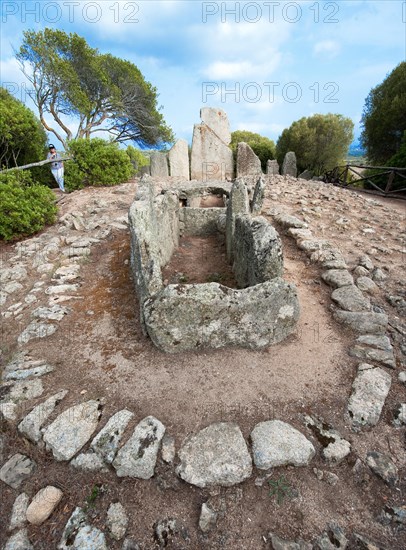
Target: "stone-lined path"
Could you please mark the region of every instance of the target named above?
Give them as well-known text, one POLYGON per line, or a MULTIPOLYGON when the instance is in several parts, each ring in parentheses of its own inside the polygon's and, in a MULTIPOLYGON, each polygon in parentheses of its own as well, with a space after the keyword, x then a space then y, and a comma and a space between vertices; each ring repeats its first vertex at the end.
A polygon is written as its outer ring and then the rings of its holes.
MULTIPOLYGON (((405 467, 405 458, 387 448, 371 446, 369 429, 378 425, 389 393, 404 386, 404 375, 398 368, 405 365, 404 345, 397 335, 404 330, 400 316, 404 311, 402 296, 394 293, 403 267, 397 263, 392 271, 374 263, 366 247, 357 251, 355 261, 321 233, 312 218, 324 215, 318 209, 321 200, 345 204, 344 191, 312 182, 298 182, 294 179, 274 177, 265 196, 272 201, 277 197, 278 205, 265 210, 278 228, 304 252, 311 263, 320 268, 320 277, 331 289, 332 316, 354 336, 348 354, 359 361, 353 379, 348 381, 348 403, 342 417, 349 430, 345 438, 332 426, 313 415, 301 415, 299 430, 281 418, 263 417, 261 422, 251 426, 248 444, 239 426, 232 422, 214 423, 193 433, 178 447, 169 429, 154 414, 152 402, 150 416, 139 418, 131 408, 118 410, 106 418, 103 413, 109 398, 84 399, 64 405, 69 396, 69 378, 64 386, 48 395, 46 381, 58 367, 29 354, 30 342, 52 336, 69 316, 82 285, 81 270, 92 249, 114 232, 126 230, 127 195, 136 189, 133 183, 109 191, 106 199, 95 198, 82 210, 72 210, 61 216, 58 224, 41 235, 14 245, 12 254, 7 253, 2 272, 2 316, 4 322, 21 322, 16 341, 16 352, 4 368, 0 410, 9 426, 56 461, 70 463, 69 476, 76 469, 89 472, 115 472, 118 477, 147 480, 156 475, 157 460, 167 465, 172 474, 192 486, 203 488, 230 487, 254 478, 253 467, 257 470, 256 486, 261 487, 261 469, 268 475, 274 469, 290 465, 314 471, 315 479, 336 485, 341 475, 312 466, 315 460, 322 460, 332 469, 354 456, 353 475, 367 479, 370 471, 377 475, 391 492, 391 501, 377 520, 376 532, 389 541, 386 548, 397 548, 397 529, 406 521, 396 493, 403 490, 402 473, 405 467), (292 207, 292 196, 301 205, 299 214, 292 207), (384 292, 386 305, 379 299, 384 292), (280 206, 285 193, 288 200, 280 206)), ((5 548, 41 548, 40 540, 31 545, 26 526, 46 523, 64 502, 69 482, 63 490, 48 484, 29 494, 22 491, 38 466, 21 438, 20 450, 1 460, 0 480, 16 492, 9 523, 10 536, 5 548)), ((130 519, 125 502, 110 502, 104 526, 94 526, 84 505, 78 501, 65 526, 58 526, 58 548, 137 548, 136 543, 125 539, 130 519)), ((168 536, 183 547, 193 549, 193 540, 179 519, 161 520, 158 515, 151 536, 157 546, 165 547, 168 536)), ((346 548, 348 539, 362 541, 368 533, 344 532, 339 525, 328 523, 335 518, 325 510, 326 531, 314 539, 317 548, 329 548, 328 541, 334 541, 334 547, 346 548)), ((203 537, 216 531, 217 524, 228 512, 216 500, 216 489, 202 505, 199 524, 203 537)), ((260 532, 255 547, 284 545, 277 533, 260 532)), ((404 400, 386 432, 398 435, 404 428, 404 400)), ((352 198, 359 210, 371 205, 371 199, 352 198)), ((351 224, 350 213, 338 226, 351 224)), ((393 251, 399 254, 398 245, 393 244, 393 251)), ((388 220, 388 232, 394 231, 388 220)))

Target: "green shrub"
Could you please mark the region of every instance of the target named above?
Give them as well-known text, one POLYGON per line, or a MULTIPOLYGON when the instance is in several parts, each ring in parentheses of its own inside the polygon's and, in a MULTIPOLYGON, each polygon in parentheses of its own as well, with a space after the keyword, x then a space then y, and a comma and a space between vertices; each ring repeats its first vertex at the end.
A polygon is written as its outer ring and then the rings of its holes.
POLYGON ((0 168, 10 168, 16 166, 21 166, 29 163, 38 161, 45 157, 47 137, 43 127, 32 111, 21 102, 15 98, 5 89, 0 87, 0 168))
MULTIPOLYGON (((390 158, 384 165, 388 167, 393 167, 406 168, 406 132, 405 130, 400 147, 397 153, 390 158)), ((388 182, 388 173, 381 176, 382 170, 372 168, 365 170, 364 177, 371 177, 371 181, 381 189, 384 191, 388 182)), ((390 190, 393 191, 404 189, 406 186, 406 179, 396 174, 395 175, 390 190)), ((364 189, 375 189, 368 181, 364 181, 364 189)), ((406 171, 402 173, 406 176, 406 171)))
POLYGON ((92 139, 78 139, 70 141, 68 147, 68 154, 75 159, 65 163, 66 171, 65 181, 66 187, 69 191, 87 186, 110 186, 119 184, 128 180, 133 174, 133 168, 129 156, 124 150, 120 150, 118 144, 106 141, 99 138, 92 139))
POLYGON ((54 222, 56 218, 57 209, 55 205, 55 196, 49 188, 33 183, 29 171, 13 171, 5 174, 0 174, 0 238, 7 241, 20 237, 30 235, 39 231, 46 225, 54 222))
POLYGON ((138 173, 139 169, 144 166, 148 166, 150 163, 149 159, 138 149, 137 149, 131 145, 127 147, 126 152, 129 157, 134 170, 134 174, 138 173))
POLYGON ((30 170, 12 170, 8 172, 0 173, 0 184, 10 184, 18 185, 22 187, 26 186, 30 186, 34 184, 33 178, 30 170))

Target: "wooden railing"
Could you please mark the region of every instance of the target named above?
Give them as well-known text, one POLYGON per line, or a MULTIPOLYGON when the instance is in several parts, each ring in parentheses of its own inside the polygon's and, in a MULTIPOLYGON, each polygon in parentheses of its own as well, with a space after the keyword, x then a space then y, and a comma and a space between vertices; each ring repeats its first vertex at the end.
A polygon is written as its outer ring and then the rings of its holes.
POLYGON ((323 177, 324 182, 355 190, 377 193, 384 196, 391 196, 406 199, 406 168, 392 167, 369 166, 363 165, 348 164, 344 166, 338 166, 326 173, 323 177), (366 170, 373 170, 377 173, 364 175, 359 173, 359 169, 366 170), (364 189, 364 182, 368 183, 373 189, 364 189), (356 178, 351 177, 351 174, 355 174, 356 178), (397 187, 400 182, 401 188, 397 187), (396 189, 393 188, 396 182, 396 189), (358 186, 362 183, 362 187, 358 186), (380 183, 381 187, 377 184, 380 183))
POLYGON ((9 172, 15 170, 20 170, 29 169, 29 168, 42 166, 54 162, 73 160, 71 157, 61 157, 63 158, 53 159, 49 159, 21 166, 18 166, 2 170, 0 170, 0 173, 4 173, 9 172))

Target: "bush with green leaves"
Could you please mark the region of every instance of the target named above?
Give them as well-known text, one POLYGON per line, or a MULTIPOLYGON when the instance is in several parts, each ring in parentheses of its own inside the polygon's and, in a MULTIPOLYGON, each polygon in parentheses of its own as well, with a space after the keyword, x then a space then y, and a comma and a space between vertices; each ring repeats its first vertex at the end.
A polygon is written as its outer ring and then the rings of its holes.
POLYGON ((12 171, 0 175, 0 238, 7 241, 30 235, 39 231, 47 225, 55 222, 56 218, 57 209, 55 205, 55 194, 48 188, 32 181, 31 174, 27 171, 12 171))
POLYGON ((66 188, 70 191, 88 186, 110 186, 119 184, 128 180, 133 174, 134 170, 129 157, 125 150, 119 149, 119 144, 106 141, 100 138, 88 139, 82 139, 70 140, 68 148, 68 155, 74 159, 65 163, 65 182, 66 188))
POLYGON ((353 124, 352 120, 339 114, 315 114, 309 117, 304 117, 297 121, 293 122, 289 128, 284 130, 279 138, 276 146, 277 160, 282 165, 286 153, 292 150, 296 154, 298 173, 307 170, 313 171, 315 175, 319 176, 343 163, 350 144, 353 138, 353 124))
POLYGON ((20 101, 12 96, 6 89, 0 87, 0 167, 10 168, 16 166, 21 166, 32 162, 36 162, 45 158, 46 152, 46 134, 40 122, 35 116, 33 112, 20 101))
POLYGON ((126 152, 129 157, 134 169, 134 174, 138 173, 139 169, 144 166, 148 166, 150 164, 150 160, 138 149, 137 149, 131 145, 127 147, 126 152))
MULTIPOLYGON (((398 152, 394 155, 385 163, 387 167, 402 168, 406 168, 406 132, 405 130, 398 152)), ((388 182, 388 176, 387 174, 380 176, 382 170, 372 168, 365 171, 363 175, 365 177, 370 177, 372 182, 380 188, 380 189, 385 190, 388 182)), ((390 191, 402 190, 406 188, 406 179, 398 174, 395 174, 391 184, 390 191)), ((369 189, 375 189, 368 181, 364 181, 364 188, 369 189)), ((402 175, 406 176, 406 171, 404 171, 402 175)))
POLYGON ((361 122, 363 129, 361 136, 361 142, 367 152, 368 162, 379 166, 392 166, 390 159, 399 152, 406 127, 406 62, 403 61, 387 75, 383 82, 372 89, 365 101, 364 109, 361 122))

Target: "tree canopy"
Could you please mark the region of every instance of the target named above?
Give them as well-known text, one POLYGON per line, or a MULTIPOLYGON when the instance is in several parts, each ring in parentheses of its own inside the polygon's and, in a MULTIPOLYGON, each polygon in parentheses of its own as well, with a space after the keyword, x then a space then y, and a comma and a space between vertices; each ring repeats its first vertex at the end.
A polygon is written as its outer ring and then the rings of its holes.
POLYGON ((294 122, 289 128, 284 130, 278 140, 276 148, 278 162, 282 164, 285 154, 289 151, 295 151, 299 173, 307 169, 313 171, 316 175, 320 175, 338 165, 344 159, 353 137, 353 124, 352 120, 341 115, 329 113, 325 115, 317 114, 310 117, 304 117, 294 122))
POLYGON ((389 159, 399 151, 404 133, 406 129, 406 62, 402 62, 387 76, 383 82, 371 90, 365 102, 362 120, 363 131, 361 135, 361 142, 366 149, 369 161, 375 164, 385 165, 389 159))
POLYGON ((16 56, 24 73, 33 85, 33 99, 38 110, 41 122, 46 129, 51 132, 66 146, 67 141, 76 138, 88 138, 97 132, 109 131, 114 141, 121 142, 131 140, 142 146, 149 147, 173 141, 172 131, 166 124, 157 104, 158 95, 156 88, 146 81, 138 68, 131 62, 117 58, 109 54, 103 54, 88 45, 85 39, 74 33, 68 34, 62 31, 47 28, 42 31, 25 30, 23 42, 16 56), (79 122, 75 135, 66 121, 66 117, 74 118, 79 122), (47 123, 51 117, 55 124, 47 123))
POLYGON ((232 132, 230 146, 234 153, 236 153, 237 146, 239 142, 244 142, 248 144, 259 158, 261 161, 262 170, 266 171, 267 160, 275 158, 275 143, 270 139, 259 134, 248 131, 239 130, 232 132))
POLYGON ((26 164, 37 161, 44 157, 46 150, 46 143, 47 139, 46 134, 39 120, 35 117, 34 113, 21 102, 15 98, 5 88, 0 88, 0 168, 9 168, 26 164))

